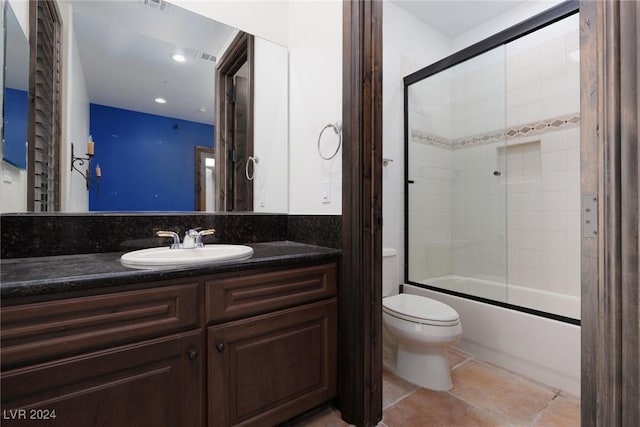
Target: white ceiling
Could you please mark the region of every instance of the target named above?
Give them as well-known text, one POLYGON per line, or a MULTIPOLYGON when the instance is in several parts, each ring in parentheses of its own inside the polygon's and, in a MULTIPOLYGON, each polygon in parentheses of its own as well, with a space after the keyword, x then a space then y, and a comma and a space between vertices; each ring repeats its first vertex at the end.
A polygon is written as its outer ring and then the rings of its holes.
POLYGON ((444 0, 390 0, 395 4, 407 12, 450 39, 453 39, 512 9, 523 5, 527 0, 444 0))
POLYGON ((213 124, 215 62, 199 59, 200 52, 217 56, 236 30, 230 27, 173 5, 167 4, 167 10, 163 11, 147 6, 141 1, 85 1, 71 1, 74 14, 73 24, 90 102, 93 103, 198 122, 213 124), (173 53, 182 53, 189 59, 184 63, 177 63, 170 58, 173 53), (167 104, 158 104, 153 100, 159 96, 167 100, 167 104), (202 106, 206 111, 200 112, 202 106))
POLYGON ((6 21, 5 28, 6 33, 5 56, 6 60, 5 67, 5 83, 6 87, 19 90, 28 91, 29 53, 29 43, 11 7, 7 7, 6 21))

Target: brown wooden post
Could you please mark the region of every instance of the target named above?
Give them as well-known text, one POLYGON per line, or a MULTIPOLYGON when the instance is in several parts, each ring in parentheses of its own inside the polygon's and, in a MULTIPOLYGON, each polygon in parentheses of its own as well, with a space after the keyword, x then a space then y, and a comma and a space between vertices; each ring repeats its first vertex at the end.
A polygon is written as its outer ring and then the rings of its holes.
POLYGON ((581 139, 582 186, 583 198, 594 193, 598 202, 598 229, 596 237, 582 236, 582 426, 619 426, 636 425, 640 416, 640 315, 638 223, 639 198, 638 109, 638 23, 640 19, 640 3, 633 1, 615 1, 599 2, 583 1, 581 5, 581 108, 582 112, 581 139))
POLYGON ((382 215, 382 1, 350 1, 343 2, 343 138, 342 261, 342 278, 339 290, 339 402, 343 420, 359 426, 375 426, 382 417, 382 297, 381 293, 382 215))

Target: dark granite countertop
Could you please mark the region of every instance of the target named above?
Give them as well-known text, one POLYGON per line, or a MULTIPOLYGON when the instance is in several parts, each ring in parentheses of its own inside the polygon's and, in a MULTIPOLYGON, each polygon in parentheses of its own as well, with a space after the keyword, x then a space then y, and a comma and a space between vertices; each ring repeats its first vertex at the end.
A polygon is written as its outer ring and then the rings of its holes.
POLYGON ((341 254, 341 250, 287 241, 248 244, 255 250, 253 256, 247 260, 221 262, 177 267, 164 267, 144 270, 125 267, 119 261, 122 252, 118 252, 42 257, 6 259, 0 260, 0 296, 6 305, 8 299, 53 294, 160 280, 186 278, 247 269, 311 262, 320 262, 334 259, 341 254))

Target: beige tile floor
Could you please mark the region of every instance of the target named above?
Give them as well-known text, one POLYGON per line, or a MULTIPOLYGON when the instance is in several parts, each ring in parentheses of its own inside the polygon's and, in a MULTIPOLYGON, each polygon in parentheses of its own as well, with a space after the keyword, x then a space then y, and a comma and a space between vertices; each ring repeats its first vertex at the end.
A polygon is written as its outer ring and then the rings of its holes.
MULTIPOLYGON (((451 368, 453 387, 449 392, 436 392, 418 387, 386 371, 383 375, 383 419, 379 427, 428 427, 432 426, 461 427, 501 426, 554 427, 580 426, 580 400, 564 392, 546 387, 495 366, 478 360, 460 351, 448 350, 448 357, 451 368)), ((336 427, 349 426, 340 419, 340 413, 331 407, 326 409, 295 425, 317 427, 336 427)))

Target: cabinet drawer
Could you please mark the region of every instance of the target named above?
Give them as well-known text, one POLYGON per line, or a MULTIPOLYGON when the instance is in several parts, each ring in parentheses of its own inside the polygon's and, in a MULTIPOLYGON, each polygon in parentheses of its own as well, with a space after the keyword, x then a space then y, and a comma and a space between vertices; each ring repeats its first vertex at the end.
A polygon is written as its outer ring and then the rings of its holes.
POLYGON ((207 333, 209 385, 208 404, 208 426, 254 426, 259 427, 278 424, 330 400, 336 395, 336 376, 337 304, 335 298, 277 312, 209 327, 207 333))
POLYGON ((262 313, 334 296, 336 291, 336 263, 322 265, 260 273, 220 279, 214 279, 206 282, 205 298, 207 322, 216 323, 262 313))
POLYGON ((2 368, 10 367, 115 345, 196 327, 199 323, 198 283, 179 285, 62 300, 1 308, 0 340, 2 349, 2 368))

